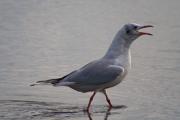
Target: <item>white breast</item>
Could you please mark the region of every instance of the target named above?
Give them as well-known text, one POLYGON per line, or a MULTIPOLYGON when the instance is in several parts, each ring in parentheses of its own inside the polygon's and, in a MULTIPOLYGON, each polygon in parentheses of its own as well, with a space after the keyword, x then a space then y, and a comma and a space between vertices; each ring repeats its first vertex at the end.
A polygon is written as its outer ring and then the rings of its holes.
POLYGON ((128 57, 129 61, 128 59, 129 63, 129 68, 131 68, 131 52, 129 48, 128 55, 128 57))

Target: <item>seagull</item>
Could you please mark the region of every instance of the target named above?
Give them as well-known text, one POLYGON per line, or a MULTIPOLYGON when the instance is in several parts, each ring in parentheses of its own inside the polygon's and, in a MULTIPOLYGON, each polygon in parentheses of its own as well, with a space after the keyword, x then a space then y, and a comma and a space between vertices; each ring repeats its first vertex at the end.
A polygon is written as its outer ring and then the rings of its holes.
POLYGON ((130 69, 131 60, 130 47, 133 41, 139 37, 145 35, 153 35, 150 33, 140 31, 138 31, 144 28, 154 27, 151 25, 141 25, 133 23, 128 23, 123 26, 117 33, 114 38, 109 48, 103 57, 97 60, 95 60, 89 63, 81 68, 70 73, 60 78, 45 80, 41 81, 37 81, 36 84, 33 84, 30 86, 48 84, 55 86, 55 87, 60 86, 66 86, 71 88, 77 91, 85 93, 88 92, 93 92, 92 96, 90 97, 88 105, 86 110, 89 112, 92 101, 97 92, 100 92, 104 94, 107 102, 108 103, 108 107, 109 111, 113 107, 111 102, 106 92, 106 89, 110 88, 119 84, 124 79, 128 72, 129 67, 130 69))

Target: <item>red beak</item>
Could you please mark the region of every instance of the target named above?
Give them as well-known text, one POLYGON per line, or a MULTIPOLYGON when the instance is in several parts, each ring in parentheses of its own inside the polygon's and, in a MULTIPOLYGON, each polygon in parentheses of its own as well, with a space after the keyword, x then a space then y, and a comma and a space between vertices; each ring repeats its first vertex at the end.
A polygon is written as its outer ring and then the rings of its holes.
MULTIPOLYGON (((140 32, 139 30, 139 34, 140 36, 145 35, 153 35, 153 34, 145 32, 140 32)), ((152 25, 146 25, 139 27, 139 29, 138 30, 146 28, 153 27, 152 25)))

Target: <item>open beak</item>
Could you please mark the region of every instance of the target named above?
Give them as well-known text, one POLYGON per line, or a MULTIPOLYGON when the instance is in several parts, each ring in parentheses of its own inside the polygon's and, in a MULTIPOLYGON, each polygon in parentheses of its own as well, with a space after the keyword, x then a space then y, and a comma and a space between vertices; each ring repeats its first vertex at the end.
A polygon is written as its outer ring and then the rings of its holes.
MULTIPOLYGON (((138 33, 140 36, 145 35, 153 35, 153 34, 145 32, 138 31, 138 33)), ((140 30, 145 28, 154 27, 151 25, 143 25, 145 26, 141 26, 137 29, 140 30)))

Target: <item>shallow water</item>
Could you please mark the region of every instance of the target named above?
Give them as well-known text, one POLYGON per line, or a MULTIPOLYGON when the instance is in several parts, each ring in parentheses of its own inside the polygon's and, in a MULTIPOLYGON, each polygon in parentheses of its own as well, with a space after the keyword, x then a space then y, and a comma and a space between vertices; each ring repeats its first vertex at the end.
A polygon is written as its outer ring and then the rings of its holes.
POLYGON ((0 92, 0 120, 35 120, 39 119, 48 120, 82 120, 86 119, 101 120, 157 120, 180 120, 180 73, 179 75, 180 67, 180 44, 179 35, 180 31, 179 14, 179 0, 167 1, 169 0, 159 1, 153 0, 149 1, 139 0, 121 0, 107 1, 101 0, 97 1, 71 0, 37 0, 15 0, 1 0, 0 3, 0 92), (108 113, 105 99, 103 95, 99 94, 94 99, 90 116, 84 111, 91 93, 80 93, 65 87, 58 87, 44 86, 30 87, 29 85, 39 80, 60 77, 86 64, 92 60, 99 58, 104 55, 115 34, 124 23, 133 22, 143 24, 151 24, 156 27, 148 31, 154 33, 154 37, 142 37, 135 41, 131 48, 132 54, 132 68, 129 73, 124 82, 117 86, 106 91, 115 107, 108 113))
MULTIPOLYGON (((79 105, 68 104, 52 102, 45 102, 31 101, 13 100, 1 100, 0 103, 1 109, 0 111, 2 115, 1 117, 5 119, 24 119, 28 120, 35 119, 33 120, 40 119, 46 119, 48 120, 54 118, 52 119, 58 120, 71 118, 78 119, 82 119, 85 117, 89 118, 91 120, 92 118, 92 114, 86 112, 85 110, 85 106, 79 105)), ((123 105, 119 106, 115 106, 113 110, 110 113, 107 109, 107 108, 101 105, 97 105, 95 106, 94 107, 95 111, 91 111, 97 116, 104 116, 104 120, 108 119, 108 116, 113 115, 119 114, 119 111, 117 111, 118 109, 121 110, 125 109, 127 107, 123 105)))

